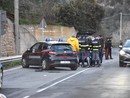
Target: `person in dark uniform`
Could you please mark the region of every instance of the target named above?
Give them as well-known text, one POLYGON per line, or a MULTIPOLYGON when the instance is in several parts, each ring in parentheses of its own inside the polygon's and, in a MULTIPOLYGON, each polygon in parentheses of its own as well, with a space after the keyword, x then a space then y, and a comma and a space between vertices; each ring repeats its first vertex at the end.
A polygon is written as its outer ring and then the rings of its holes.
POLYGON ((99 50, 101 47, 101 45, 100 45, 98 37, 96 37, 92 42, 92 62, 93 66, 97 65, 100 66, 101 64, 99 56, 99 50))
POLYGON ((99 49, 99 55, 100 63, 102 63, 103 55, 104 44, 104 40, 102 36, 100 34, 98 37, 99 43, 101 46, 99 49))
POLYGON ((114 59, 112 57, 112 42, 110 37, 108 40, 108 49, 109 53, 108 51, 108 56, 110 56, 110 59, 114 59))
MULTIPOLYGON (((88 38, 87 36, 85 41, 86 47, 86 55, 87 67, 91 67, 92 65, 92 36, 88 36, 88 38)), ((93 36, 93 38, 94 38, 94 37, 93 36)))
POLYGON ((85 63, 84 65, 86 56, 85 45, 85 36, 83 37, 81 37, 79 41, 79 45, 80 49, 79 54, 79 65, 81 61, 81 64, 82 62, 81 67, 85 67, 85 63))
POLYGON ((109 51, 109 43, 108 45, 109 41, 109 39, 108 37, 105 41, 105 59, 107 60, 108 59, 109 51))

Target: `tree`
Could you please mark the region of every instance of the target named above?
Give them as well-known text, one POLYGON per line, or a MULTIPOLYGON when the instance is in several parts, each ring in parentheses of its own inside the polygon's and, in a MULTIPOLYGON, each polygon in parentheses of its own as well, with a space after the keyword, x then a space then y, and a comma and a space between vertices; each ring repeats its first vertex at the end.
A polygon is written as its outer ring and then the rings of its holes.
POLYGON ((102 19, 104 15, 104 11, 101 6, 96 5, 93 1, 92 3, 93 0, 74 0, 76 1, 72 1, 68 4, 64 5, 58 5, 59 9, 57 13, 56 12, 57 19, 57 23, 59 23, 66 26, 74 26, 76 30, 83 32, 85 32, 89 30, 98 31, 100 29, 100 25, 101 19, 102 19))

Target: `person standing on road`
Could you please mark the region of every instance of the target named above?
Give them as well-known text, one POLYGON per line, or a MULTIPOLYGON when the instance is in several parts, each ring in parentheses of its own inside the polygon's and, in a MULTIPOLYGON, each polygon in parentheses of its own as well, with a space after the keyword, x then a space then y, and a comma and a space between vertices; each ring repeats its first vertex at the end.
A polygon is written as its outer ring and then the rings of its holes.
POLYGON ((100 45, 98 37, 97 37, 93 40, 92 41, 92 52, 93 50, 92 55, 92 62, 93 66, 98 65, 98 68, 100 66, 101 62, 100 61, 99 54, 99 50, 101 47, 101 45, 100 45))
POLYGON ((99 43, 101 47, 99 49, 99 55, 100 63, 102 63, 103 55, 104 42, 104 40, 102 36, 100 34, 98 37, 99 43))
POLYGON ((79 44, 80 49, 79 56, 80 60, 79 61, 79 65, 80 63, 81 61, 82 63, 81 67, 86 67, 84 63, 86 58, 86 49, 85 36, 84 36, 80 39, 79 44))
POLYGON ((72 34, 72 38, 71 36, 67 41, 68 43, 72 45, 74 51, 79 52, 79 42, 77 38, 73 35, 72 34))
POLYGON ((105 59, 107 60, 108 59, 109 49, 108 45, 109 39, 108 37, 105 41, 105 59))
POLYGON ((109 38, 108 43, 108 48, 109 52, 108 56, 110 56, 110 59, 114 59, 112 57, 112 43, 111 38, 109 38))

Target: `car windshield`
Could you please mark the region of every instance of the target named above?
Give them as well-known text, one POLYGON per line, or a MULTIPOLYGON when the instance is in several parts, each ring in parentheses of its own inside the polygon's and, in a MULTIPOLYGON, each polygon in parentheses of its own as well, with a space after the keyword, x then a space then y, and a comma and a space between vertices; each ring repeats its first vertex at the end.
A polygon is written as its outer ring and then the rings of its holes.
POLYGON ((126 41, 124 45, 124 47, 130 47, 130 40, 128 41, 126 41))
POLYGON ((58 52, 69 51, 73 51, 72 46, 68 44, 55 44, 51 46, 51 50, 58 52))

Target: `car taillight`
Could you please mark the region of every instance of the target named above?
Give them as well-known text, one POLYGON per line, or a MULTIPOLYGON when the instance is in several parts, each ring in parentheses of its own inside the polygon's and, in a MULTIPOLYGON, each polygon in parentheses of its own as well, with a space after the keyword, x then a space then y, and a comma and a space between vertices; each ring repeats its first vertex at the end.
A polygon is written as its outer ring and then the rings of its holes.
POLYGON ((56 52, 50 51, 47 53, 53 55, 58 54, 56 52))

